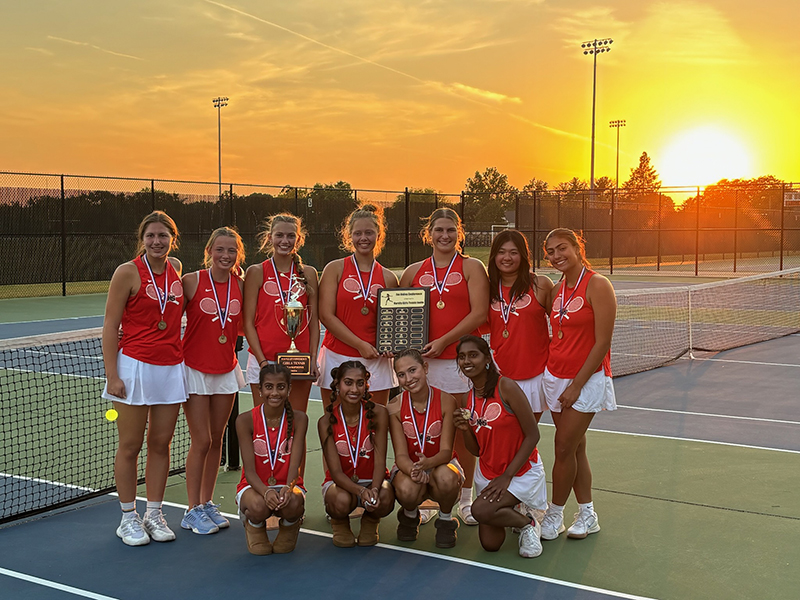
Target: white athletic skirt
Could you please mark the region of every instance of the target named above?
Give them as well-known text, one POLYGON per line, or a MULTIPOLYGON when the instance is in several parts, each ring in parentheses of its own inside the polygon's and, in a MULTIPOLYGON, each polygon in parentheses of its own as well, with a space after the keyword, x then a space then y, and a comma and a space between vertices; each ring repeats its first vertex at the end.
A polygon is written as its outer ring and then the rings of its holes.
MULTIPOLYGON (((612 411, 617 409, 612 378, 605 375, 603 368, 592 375, 581 390, 578 400, 571 406, 574 410, 584 413, 596 413, 605 410, 612 411)), ((560 413, 562 408, 558 399, 565 389, 572 383, 572 379, 557 378, 545 369, 542 382, 545 398, 550 411, 560 413)))
MULTIPOLYGON (((513 477, 509 485, 508 490, 513 496, 531 508, 541 510, 547 509, 547 490, 545 473, 541 457, 538 457, 538 462, 531 462, 531 468, 521 476, 513 477)), ((482 491, 490 482, 483 474, 480 469, 480 459, 478 459, 478 467, 475 471, 474 480, 476 495, 480 495, 482 491)))
MULTIPOLYGON (((246 370, 246 380, 247 384, 260 384, 259 375, 261 367, 254 355, 248 352, 248 360, 246 370)), ((265 367, 267 363, 274 364, 277 362, 276 361, 268 361, 264 365, 265 367)))
POLYGON ((236 392, 245 385, 245 380, 241 369, 238 365, 228 373, 218 374, 213 374, 205 373, 184 365, 186 383, 187 387, 187 394, 194 394, 204 396, 209 396, 217 394, 232 394, 236 392))
POLYGON ((451 394, 468 393, 471 388, 470 380, 459 370, 456 359, 441 359, 437 358, 433 359, 424 359, 428 364, 428 371, 427 380, 430 385, 451 394))
POLYGON ((391 389, 399 385, 393 367, 392 359, 382 357, 375 359, 366 359, 360 356, 354 357, 348 356, 331 351, 328 347, 322 346, 317 357, 317 364, 320 375, 315 385, 324 389, 331 389, 332 379, 330 371, 346 361, 355 360, 362 362, 370 374, 369 389, 374 392, 391 389))
POLYGON ((548 409, 544 394, 543 386, 542 382, 543 378, 543 374, 539 374, 538 376, 524 380, 515 380, 528 399, 531 408, 534 413, 542 413, 548 409))
POLYGON ((130 405, 147 405, 176 404, 185 402, 188 396, 184 375, 184 366, 182 362, 175 365, 154 365, 140 361, 125 355, 119 350, 117 361, 118 374, 125 387, 126 398, 120 398, 110 395, 107 390, 107 382, 101 396, 108 400, 115 401, 130 405))

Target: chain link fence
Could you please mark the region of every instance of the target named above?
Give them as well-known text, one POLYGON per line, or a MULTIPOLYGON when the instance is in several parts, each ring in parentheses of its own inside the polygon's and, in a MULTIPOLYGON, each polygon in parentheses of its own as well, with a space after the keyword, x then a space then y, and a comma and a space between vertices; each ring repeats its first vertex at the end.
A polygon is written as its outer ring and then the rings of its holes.
POLYGON ((423 221, 436 207, 449 206, 463 217, 467 233, 466 252, 485 261, 495 233, 512 226, 527 235, 537 268, 548 267, 541 246, 548 231, 561 226, 584 232, 589 260, 601 271, 719 276, 765 272, 800 266, 800 184, 787 184, 753 187, 663 188, 656 192, 629 190, 564 191, 494 194, 447 194, 411 189, 401 191, 355 190, 343 185, 305 187, 222 184, 205 182, 0 172, 0 298, 105 292, 115 267, 134 256, 136 244, 135 230, 141 219, 155 208, 173 216, 181 232, 180 248, 175 254, 189 270, 200 266, 205 243, 211 231, 221 225, 235 225, 245 241, 248 264, 264 259, 258 252, 258 236, 268 215, 286 210, 303 218, 309 239, 300 253, 305 261, 319 268, 346 253, 340 248, 339 230, 346 215, 361 202, 383 207, 387 225, 387 242, 380 261, 390 268, 401 268, 430 255, 418 236, 423 221))

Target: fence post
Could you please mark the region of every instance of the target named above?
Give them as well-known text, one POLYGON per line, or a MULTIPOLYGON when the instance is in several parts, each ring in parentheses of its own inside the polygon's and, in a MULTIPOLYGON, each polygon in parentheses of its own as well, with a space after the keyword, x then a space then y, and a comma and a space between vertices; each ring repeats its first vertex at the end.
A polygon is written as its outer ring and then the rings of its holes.
MULTIPOLYGON (((405 239, 404 248, 404 264, 408 266, 411 262, 410 257, 410 196, 408 187, 405 187, 404 209, 404 241, 405 239)), ((435 198, 438 197, 435 193, 435 198)))
POLYGON ((514 218, 515 228, 519 230, 521 229, 520 224, 520 197, 519 192, 516 192, 515 197, 515 216, 514 218))
POLYGON ((609 264, 610 274, 613 274, 614 260, 614 239, 615 235, 614 232, 615 218, 616 190, 612 190, 610 217, 610 241, 609 264))
POLYGON ((66 204, 65 197, 64 176, 63 173, 60 177, 61 218, 61 272, 62 296, 66 296, 66 204))
MULTIPOLYGON (((739 210, 738 199, 738 189, 733 190, 735 194, 734 203, 734 243, 733 248, 734 252, 733 261, 733 272, 736 273, 737 269, 737 261, 738 239, 738 214, 739 210)), ((723 252, 724 250, 724 244, 723 246, 723 252)), ((723 263, 724 265, 724 258, 723 263)))
POLYGON ((783 270, 784 260, 784 243, 785 221, 785 204, 786 200, 785 191, 785 182, 781 182, 781 197, 780 226, 780 241, 779 264, 779 270, 783 270))
POLYGON ((294 213, 296 216, 300 216, 299 207, 299 201, 298 188, 294 187, 295 203, 295 209, 294 213))
MULTIPOLYGON (((466 221, 465 216, 465 194, 463 190, 460 195, 460 204, 461 220, 464 225, 466 221)), ((466 228, 466 225, 463 226, 466 228)))
POLYGON ((538 205, 537 196, 538 198, 537 190, 533 190, 533 242, 536 259, 536 269, 541 268, 541 251, 538 246, 538 224, 537 209, 538 205))
POLYGON ((659 191, 658 202, 657 225, 657 271, 660 271, 661 255, 661 243, 662 221, 662 204, 663 196, 659 191))
POLYGON ((697 197, 696 210, 696 232, 695 249, 695 276, 697 276, 699 272, 699 250, 700 228, 700 191, 698 185, 696 199, 697 197))
POLYGON ((154 181, 155 180, 151 179, 151 211, 156 211, 155 192, 154 185, 154 181))

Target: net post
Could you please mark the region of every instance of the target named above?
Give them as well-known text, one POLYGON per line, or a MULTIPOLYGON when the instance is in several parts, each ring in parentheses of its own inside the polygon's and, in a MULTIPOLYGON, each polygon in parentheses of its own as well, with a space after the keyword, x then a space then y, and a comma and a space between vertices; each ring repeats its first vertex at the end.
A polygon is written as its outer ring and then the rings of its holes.
MULTIPOLYGON (((404 257, 405 259, 404 264, 406 265, 410 264, 410 196, 408 187, 405 187, 404 198, 404 257)), ((435 193, 434 195, 435 199, 437 196, 435 193)))
POLYGON ((65 194, 64 177, 63 173, 60 177, 60 192, 61 214, 61 272, 62 296, 66 296, 66 207, 65 194))
POLYGON ((689 356, 691 359, 695 359, 693 352, 693 336, 692 303, 692 289, 690 286, 688 289, 688 334, 689 356))
POLYGON ((696 220, 695 259, 695 270, 694 274, 696 277, 699 273, 699 252, 700 230, 700 190, 698 185, 697 190, 696 216, 696 220))
POLYGON ((785 182, 781 182, 781 200, 780 223, 780 238, 779 261, 779 270, 783 270, 784 266, 784 244, 785 222, 785 206, 786 202, 785 187, 785 182))

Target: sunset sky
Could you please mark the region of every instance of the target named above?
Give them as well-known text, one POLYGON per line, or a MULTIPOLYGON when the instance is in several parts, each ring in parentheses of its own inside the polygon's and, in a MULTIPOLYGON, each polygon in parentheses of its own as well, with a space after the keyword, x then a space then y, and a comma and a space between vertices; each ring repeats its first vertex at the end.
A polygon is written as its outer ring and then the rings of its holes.
POLYGON ((474 172, 494 165, 520 188, 534 176, 554 184, 576 176, 589 180, 591 119, 592 59, 582 54, 581 41, 613 37, 612 52, 598 56, 596 176, 614 176, 616 132, 607 123, 624 118, 628 125, 621 130, 620 178, 623 182, 643 151, 648 152, 665 185, 698 185, 728 178, 771 174, 788 181, 800 181, 800 4, 795 0, 678 2, 545 0, 167 0, 31 0, 20 2, 3 1, 0 15, 3 111, 0 115, 0 170, 111 175, 217 181, 217 115, 211 99, 219 94, 231 98, 222 112, 223 181, 299 186, 347 180, 353 187, 394 190, 409 186, 457 192, 474 172))

